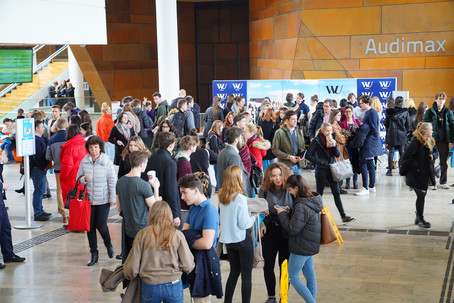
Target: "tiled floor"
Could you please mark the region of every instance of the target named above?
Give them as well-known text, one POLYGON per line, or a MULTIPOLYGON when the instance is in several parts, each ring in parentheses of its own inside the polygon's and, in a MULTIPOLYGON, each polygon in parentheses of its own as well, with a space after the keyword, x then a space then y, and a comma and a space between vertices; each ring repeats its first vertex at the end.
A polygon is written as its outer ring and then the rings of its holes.
MULTIPOLYGON (((344 242, 342 246, 335 244, 322 246, 319 254, 315 256, 315 267, 318 284, 317 302, 454 302, 453 286, 454 274, 453 246, 454 206, 451 201, 454 197, 454 189, 430 191, 427 197, 425 216, 433 225, 429 230, 422 230, 414 224, 415 194, 405 186, 403 178, 397 176, 387 177, 382 169, 377 174, 377 192, 368 196, 357 197, 350 193, 342 196, 346 214, 357 217, 357 221, 347 226, 342 226, 330 192, 325 193, 324 198, 339 226, 344 242)), ((89 256, 88 242, 85 233, 61 232, 62 225, 57 213, 55 194, 53 199, 43 201, 45 209, 55 214, 55 219, 44 223, 43 228, 32 230, 13 230, 13 243, 22 251, 18 254, 27 258, 25 264, 8 264, 7 268, 0 271, 0 303, 19 302, 120 302, 121 288, 112 293, 103 293, 97 281, 102 268, 114 269, 120 262, 109 258, 101 246, 99 263, 91 268, 86 266, 89 256)), ((12 191, 22 185, 18 175, 18 164, 5 166, 4 178, 13 186, 8 192, 9 213, 13 225, 23 223, 25 212, 25 197, 12 191)), ((252 302, 263 302, 267 299, 262 270, 253 270, 252 302)), ((120 248, 120 226, 117 215, 113 215, 108 222, 116 253, 120 248)), ((289 302, 303 302, 295 290, 290 286, 289 302)), ((230 269, 228 262, 221 261, 224 286, 230 269)), ((313 173, 304 170, 303 176, 315 187, 313 173)), ((239 281, 234 298, 235 302, 241 302, 239 281)), ((47 175, 52 187, 55 183, 54 175, 47 175)), ((449 170, 449 178, 454 184, 454 172, 449 170)), ((189 293, 185 290, 185 301, 189 303, 189 293)), ((222 302, 213 298, 213 302, 222 302)), ((212 201, 217 204, 215 196, 212 201)))

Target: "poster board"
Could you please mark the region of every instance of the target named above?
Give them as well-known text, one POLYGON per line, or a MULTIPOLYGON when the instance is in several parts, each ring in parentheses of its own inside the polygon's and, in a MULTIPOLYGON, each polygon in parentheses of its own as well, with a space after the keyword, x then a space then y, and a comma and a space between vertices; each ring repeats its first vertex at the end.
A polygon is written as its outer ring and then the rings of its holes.
POLYGON ((30 156, 36 154, 35 139, 35 133, 34 118, 27 119, 16 119, 16 150, 17 156, 30 156))

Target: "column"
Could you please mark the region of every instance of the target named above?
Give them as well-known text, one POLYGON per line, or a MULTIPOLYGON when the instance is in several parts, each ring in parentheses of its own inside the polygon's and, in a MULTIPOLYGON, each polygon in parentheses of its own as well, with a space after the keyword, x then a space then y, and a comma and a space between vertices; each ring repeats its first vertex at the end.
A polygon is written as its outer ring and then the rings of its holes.
POLYGON ((178 45, 177 16, 177 0, 156 0, 156 13, 157 35, 158 59, 159 90, 162 96, 163 100, 168 100, 169 106, 172 99, 176 98, 180 89, 179 68, 178 45))
POLYGON ((69 78, 71 83, 75 89, 75 97, 76 107, 82 110, 85 109, 85 104, 84 89, 83 85, 84 81, 82 72, 74 55, 72 52, 70 47, 68 47, 68 51, 69 73, 69 78))

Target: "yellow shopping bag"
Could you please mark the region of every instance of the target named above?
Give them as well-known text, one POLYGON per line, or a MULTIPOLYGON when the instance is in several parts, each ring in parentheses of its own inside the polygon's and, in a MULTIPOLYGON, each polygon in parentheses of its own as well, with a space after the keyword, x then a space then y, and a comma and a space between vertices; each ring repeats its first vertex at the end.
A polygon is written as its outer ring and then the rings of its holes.
POLYGON ((287 259, 285 260, 284 260, 281 266, 281 270, 280 289, 280 302, 283 303, 287 303, 288 292, 289 286, 288 267, 288 263, 287 259))

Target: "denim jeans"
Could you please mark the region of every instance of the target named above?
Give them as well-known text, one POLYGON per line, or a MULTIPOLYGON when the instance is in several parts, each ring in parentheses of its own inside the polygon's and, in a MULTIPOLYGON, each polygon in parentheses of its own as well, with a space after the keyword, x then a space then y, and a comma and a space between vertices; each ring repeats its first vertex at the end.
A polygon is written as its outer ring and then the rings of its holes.
POLYGON ((291 170, 293 174, 302 175, 302 172, 299 166, 299 164, 294 165, 292 166, 291 170))
POLYGON ((360 168, 362 177, 363 187, 367 189, 369 188, 373 188, 375 185, 375 168, 374 159, 370 159, 368 160, 360 160, 360 168))
POLYGON ((15 162, 15 157, 14 159, 12 144, 10 143, 2 143, 0 147, 2 151, 5 150, 6 150, 8 158, 8 162, 15 162))
POLYGON ((34 187, 33 196, 33 200, 34 216, 38 216, 42 214, 43 213, 42 200, 46 187, 46 175, 47 171, 46 169, 42 170, 41 170, 37 167, 33 167, 30 173, 30 176, 33 182, 34 187))
POLYGON ((148 284, 142 281, 141 303, 158 303, 162 302, 167 303, 183 303, 184 299, 183 292, 183 288, 182 283, 180 278, 178 281, 174 282, 159 284, 148 284))
POLYGON ((317 285, 315 273, 314 269, 313 256, 306 256, 290 253, 288 267, 289 281, 294 288, 307 303, 315 302, 316 295, 317 289, 317 285), (299 279, 299 273, 302 271, 305 278, 306 278, 307 286, 299 279))
POLYGON ((113 164, 114 161, 115 155, 115 145, 109 142, 105 142, 104 144, 105 148, 105 151, 107 155, 113 164))

